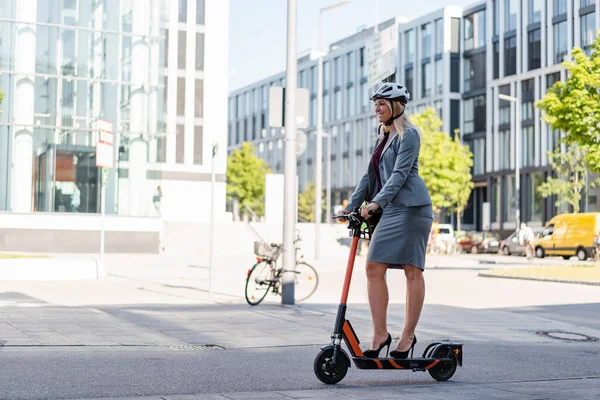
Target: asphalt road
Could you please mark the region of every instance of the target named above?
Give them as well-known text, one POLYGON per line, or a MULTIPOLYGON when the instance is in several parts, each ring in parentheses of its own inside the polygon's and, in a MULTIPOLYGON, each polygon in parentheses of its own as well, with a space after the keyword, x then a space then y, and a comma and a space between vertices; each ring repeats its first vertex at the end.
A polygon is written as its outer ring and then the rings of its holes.
MULTIPOLYGON (((17 351, 3 352, 0 364, 0 399, 59 399, 166 395, 312 389, 327 388, 314 377, 312 366, 314 358, 320 349, 316 346, 285 346, 287 347, 198 351, 178 351, 134 349, 119 351, 17 351)), ((600 349, 597 343, 565 343, 529 345, 525 346, 509 342, 481 342, 464 343, 464 367, 458 369, 453 379, 445 383, 436 382, 427 373, 406 371, 368 371, 351 368, 346 377, 338 386, 361 388, 376 386, 390 386, 407 387, 424 384, 439 387, 444 385, 450 392, 456 383, 486 384, 507 382, 548 381, 571 378, 600 377, 600 349)))

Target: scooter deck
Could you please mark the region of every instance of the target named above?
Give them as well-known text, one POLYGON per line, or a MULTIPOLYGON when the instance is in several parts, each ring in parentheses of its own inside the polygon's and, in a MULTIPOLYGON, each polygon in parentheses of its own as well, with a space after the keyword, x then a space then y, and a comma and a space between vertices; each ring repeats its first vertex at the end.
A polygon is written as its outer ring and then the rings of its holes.
POLYGON ((449 368, 451 366, 453 361, 450 359, 422 358, 395 359, 393 358, 375 358, 351 357, 356 367, 360 369, 393 369, 397 370, 402 369, 417 371, 423 371, 428 370, 436 366, 442 366, 446 363, 449 368))

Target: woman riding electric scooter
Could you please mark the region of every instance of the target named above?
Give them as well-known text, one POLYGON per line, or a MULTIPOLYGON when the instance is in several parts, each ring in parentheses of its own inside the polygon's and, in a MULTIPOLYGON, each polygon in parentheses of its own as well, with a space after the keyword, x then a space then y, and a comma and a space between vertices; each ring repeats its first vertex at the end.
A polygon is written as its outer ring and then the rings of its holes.
POLYGON ((405 86, 394 83, 384 83, 369 97, 374 101, 377 118, 381 124, 378 130, 378 139, 366 172, 353 193, 346 209, 341 210, 339 214, 346 215, 366 201, 368 205, 361 207, 361 214, 364 219, 372 218, 372 213, 379 209, 382 214, 371 239, 366 264, 369 303, 372 315, 373 335, 370 348, 362 353, 368 358, 377 358, 384 347, 389 351, 392 339, 387 330, 386 318, 389 295, 385 275, 388 269, 404 269, 407 284, 406 316, 404 329, 397 347, 388 356, 397 359, 406 358, 417 342, 415 331, 424 302, 425 286, 423 275, 427 242, 433 220, 432 204, 427 188, 418 173, 418 159, 421 141, 420 133, 407 117, 404 110, 411 96, 405 86))

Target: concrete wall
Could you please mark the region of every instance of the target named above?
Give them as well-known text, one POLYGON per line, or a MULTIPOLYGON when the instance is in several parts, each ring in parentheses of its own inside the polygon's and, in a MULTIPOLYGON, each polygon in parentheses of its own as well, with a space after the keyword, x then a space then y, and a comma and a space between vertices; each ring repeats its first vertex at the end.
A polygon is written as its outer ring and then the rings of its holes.
MULTIPOLYGON (((100 215, 92 214, 33 213, 28 214, 0 213, 0 251, 17 252, 52 253, 100 253, 100 242, 101 220, 100 215)), ((157 253, 161 250, 164 227, 162 221, 157 218, 135 218, 111 216, 106 216, 104 225, 105 235, 105 252, 110 253, 157 253)))

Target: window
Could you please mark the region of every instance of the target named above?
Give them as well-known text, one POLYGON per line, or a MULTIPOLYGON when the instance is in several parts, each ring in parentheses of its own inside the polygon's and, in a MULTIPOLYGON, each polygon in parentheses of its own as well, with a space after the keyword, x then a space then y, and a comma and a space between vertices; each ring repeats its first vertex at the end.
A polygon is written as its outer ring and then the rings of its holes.
POLYGON ((195 117, 198 118, 202 118, 203 116, 203 80, 199 79, 196 79, 195 84, 195 117))
POLYGON ((465 51, 480 48, 485 46, 486 36, 485 10, 478 12, 470 15, 465 18, 465 26, 464 41, 465 51))
POLYGON ((328 123, 331 119, 330 117, 331 115, 331 97, 328 93, 323 96, 323 119, 324 123, 328 123))
POLYGON ((318 74, 317 67, 312 66, 310 72, 310 93, 312 94, 316 94, 317 90, 318 80, 318 74))
POLYGON ((516 30, 517 26, 517 11, 519 7, 519 0, 505 0, 505 17, 504 21, 505 27, 505 32, 510 32, 516 30))
POLYGON ((480 138, 473 141, 473 146, 472 150, 473 156, 473 175, 478 176, 476 175, 481 175, 485 174, 485 151, 486 153, 485 144, 485 138, 480 138))
POLYGON ((195 63, 196 67, 195 67, 197 71, 201 71, 204 70, 204 34, 202 33, 196 33, 196 40, 195 63))
POLYGON ((442 94, 443 92, 444 73, 443 72, 443 60, 440 59, 435 61, 435 65, 436 87, 436 91, 435 89, 436 94, 442 94))
POLYGON ((568 53, 567 30, 567 21, 564 21, 553 26, 554 31, 554 63, 557 64, 563 62, 564 58, 568 53))
POLYGON ((596 3, 596 0, 580 0, 580 8, 582 8, 593 5, 596 3))
POLYGON ((347 54, 346 58, 347 64, 346 62, 347 68, 346 66, 347 78, 347 82, 353 82, 355 79, 356 73, 356 69, 355 54, 356 53, 352 52, 347 54))
POLYGON ((493 75, 494 79, 498 79, 499 77, 499 43, 494 41, 493 46, 493 75))
POLYGON ((339 90, 334 93, 334 103, 335 101, 334 108, 335 108, 334 113, 334 119, 336 120, 342 117, 343 106, 342 101, 342 92, 343 91, 339 90))
POLYGON ((334 59, 335 73, 335 78, 334 76, 335 81, 335 85, 336 87, 340 87, 342 86, 343 68, 341 57, 337 57, 334 59))
POLYGON ((581 16, 581 22, 580 26, 581 34, 581 44, 580 46, 589 57, 591 54, 591 45, 595 38, 596 30, 595 16, 595 12, 594 12, 581 16))
POLYGON ((467 99, 463 101, 464 107, 464 124, 463 133, 466 135, 474 133, 474 114, 473 99, 467 99))
POLYGON ((180 164, 184 164, 185 147, 184 149, 185 143, 185 134, 184 125, 176 125, 176 163, 180 164))
POLYGON ((549 88, 553 86, 556 82, 560 81, 561 77, 560 76, 560 72, 554 72, 556 73, 549 74, 546 76, 546 80, 547 88, 549 88))
POLYGON ((179 77, 177 80, 177 116, 185 116, 185 105, 186 91, 185 78, 179 77))
POLYGON ((486 105, 485 94, 464 100, 464 133, 465 135, 477 132, 485 132, 486 128, 486 105))
POLYGON ((178 34, 178 69, 185 69, 186 67, 186 31, 179 31, 178 34))
POLYGON ((413 68, 410 68, 405 70, 405 85, 409 93, 413 93, 413 68))
POLYGON ((521 136, 521 162, 524 167, 529 167, 534 165, 535 148, 534 145, 534 126, 527 126, 522 129, 521 136))
POLYGON ((492 0, 493 2, 493 17, 492 15, 493 23, 493 35, 496 36, 499 34, 499 28, 498 30, 499 24, 499 19, 498 4, 499 0, 492 0))
POLYGON ((414 30, 410 30, 405 33, 405 43, 406 41, 405 50, 405 63, 407 63, 414 62, 415 52, 415 37, 414 30))
POLYGON ((504 211, 503 222, 511 221, 509 222, 515 221, 516 215, 516 207, 515 184, 515 177, 512 175, 504 177, 504 192, 503 190, 504 198, 504 202, 505 206, 504 211))
POLYGON ((504 68, 505 68, 504 72, 504 76, 507 76, 516 74, 516 37, 512 37, 505 40, 505 45, 504 64, 505 62, 504 68))
POLYGON ((307 71, 308 70, 303 70, 299 72, 298 87, 303 88, 308 88, 307 71))
POLYGON ((559 16, 563 15, 567 13, 567 0, 552 0, 554 1, 553 6, 554 16, 559 16))
POLYGON ((474 56, 465 59, 464 66, 465 81, 464 82, 464 91, 467 92, 471 90, 485 88, 486 82, 486 53, 481 53, 474 56))
POLYGON ((531 70, 535 69, 540 68, 541 64, 541 30, 537 29, 528 33, 528 69, 531 70))
POLYGON ((168 52, 169 46, 168 48, 169 36, 169 30, 167 29, 165 29, 164 49, 163 58, 163 62, 162 64, 165 68, 168 67, 168 58, 169 60, 168 52))
POLYGON ((422 65, 422 97, 427 97, 431 96, 432 92, 432 84, 433 86, 432 77, 432 64, 433 63, 429 62, 422 65))
POLYGON ((434 107, 438 116, 442 121, 443 119, 443 101, 439 100, 434 102, 434 107))
POLYGON ((431 52, 432 48, 431 49, 432 29, 432 25, 433 24, 429 23, 424 25, 421 28, 422 49, 423 53, 422 55, 423 57, 427 57, 431 56, 431 52))
POLYGON ((522 101, 521 106, 521 121, 529 121, 534 119, 534 112, 535 90, 535 84, 534 79, 530 79, 522 82, 521 85, 521 97, 522 101))
POLYGON ((187 0, 179 0, 179 22, 187 22, 187 0))
POLYGON ((328 90, 330 88, 331 84, 331 73, 330 62, 324 62, 323 65, 323 88, 324 90, 328 90))
POLYGON ((502 191, 500 177, 492 178, 492 215, 491 220, 495 223, 500 223, 501 218, 501 195, 502 191))
POLYGON ((443 20, 439 19, 435 21, 435 54, 442 54, 444 49, 444 31, 443 20))
POLYGON ((263 86, 262 87, 262 108, 263 110, 267 110, 268 108, 268 96, 269 88, 265 85, 263 86))
POLYGON ((542 211, 544 203, 544 199, 539 193, 537 189, 543 182, 543 174, 538 172, 539 173, 534 173, 529 176, 529 196, 526 196, 530 202, 529 215, 529 220, 541 222, 542 218, 542 211))
POLYGON ((359 55, 360 59, 360 77, 367 77, 368 75, 366 57, 366 52, 365 47, 361 47, 359 55))
POLYGON ((529 24, 533 24, 541 21, 541 13, 543 4, 543 0, 528 0, 528 22, 529 24))
POLYGON ((499 132, 499 169, 504 170, 509 169, 510 165, 510 130, 503 130, 499 132))
POLYGON ((203 25, 205 22, 205 0, 196 0, 196 24, 203 25))
POLYGON ((347 116, 353 116, 356 112, 356 90, 354 85, 347 90, 347 101, 348 105, 347 116))
POLYGON ((194 164, 201 165, 203 159, 202 155, 203 149, 203 126, 195 126, 194 129, 194 164))

